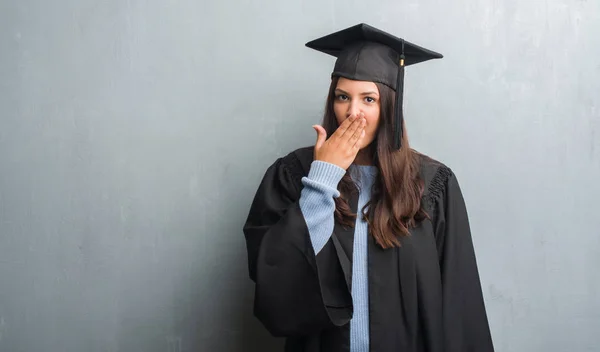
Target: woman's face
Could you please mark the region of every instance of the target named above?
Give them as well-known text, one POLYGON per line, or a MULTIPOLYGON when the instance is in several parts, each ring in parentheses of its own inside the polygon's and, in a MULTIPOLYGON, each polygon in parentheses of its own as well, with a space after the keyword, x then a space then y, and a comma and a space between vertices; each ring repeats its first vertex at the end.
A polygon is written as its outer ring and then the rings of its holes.
POLYGON ((352 80, 340 77, 337 84, 333 106, 338 125, 351 116, 362 116, 366 119, 365 136, 360 146, 361 149, 369 145, 375 139, 380 119, 380 100, 379 91, 375 83, 367 81, 360 81, 352 80))

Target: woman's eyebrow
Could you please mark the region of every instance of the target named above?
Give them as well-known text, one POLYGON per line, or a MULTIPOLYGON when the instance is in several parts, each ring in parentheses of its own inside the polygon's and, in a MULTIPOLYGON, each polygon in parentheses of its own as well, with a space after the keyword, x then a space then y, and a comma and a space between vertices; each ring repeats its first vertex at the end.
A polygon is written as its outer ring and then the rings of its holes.
MULTIPOLYGON (((368 91, 360 94, 361 95, 378 95, 378 93, 374 91, 368 91)), ((336 88, 335 92, 341 93, 346 95, 350 95, 350 94, 341 89, 337 88, 336 88)))

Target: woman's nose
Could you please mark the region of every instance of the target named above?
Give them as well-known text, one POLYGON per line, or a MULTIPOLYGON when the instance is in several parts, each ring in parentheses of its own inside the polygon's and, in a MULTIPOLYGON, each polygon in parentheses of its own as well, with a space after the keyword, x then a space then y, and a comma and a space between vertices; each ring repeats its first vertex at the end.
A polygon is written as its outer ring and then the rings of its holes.
POLYGON ((361 112, 359 108, 358 104, 354 103, 350 103, 348 109, 347 113, 347 117, 355 116, 359 116, 360 112, 361 112))

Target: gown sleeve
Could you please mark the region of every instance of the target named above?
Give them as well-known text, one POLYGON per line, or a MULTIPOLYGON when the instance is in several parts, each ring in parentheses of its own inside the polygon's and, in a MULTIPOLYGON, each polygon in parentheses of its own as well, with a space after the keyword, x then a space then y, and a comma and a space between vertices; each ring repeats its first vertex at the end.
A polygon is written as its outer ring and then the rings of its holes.
POLYGON ((455 176, 450 169, 443 167, 437 175, 438 181, 442 179, 437 206, 436 235, 442 278, 443 316, 444 336, 446 351, 453 352, 489 352, 494 351, 482 291, 466 207, 459 184, 455 176))
POLYGON ((294 165, 294 160, 289 156, 279 159, 268 168, 259 186, 250 208, 249 214, 243 228, 246 241, 250 277, 255 283, 254 314, 272 335, 290 337, 314 334, 326 329, 347 324, 352 316, 352 303, 348 281, 347 265, 342 268, 340 257, 343 253, 334 233, 316 256, 311 242, 307 225, 299 205, 299 200, 302 187, 301 178, 298 167, 294 165))

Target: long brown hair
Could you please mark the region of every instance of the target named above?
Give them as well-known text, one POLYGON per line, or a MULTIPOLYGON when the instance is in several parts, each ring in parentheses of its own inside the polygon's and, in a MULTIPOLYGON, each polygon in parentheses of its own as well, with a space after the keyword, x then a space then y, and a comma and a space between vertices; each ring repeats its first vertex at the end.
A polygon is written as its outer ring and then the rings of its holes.
MULTIPOLYGON (((406 128, 403 128, 402 145, 401 150, 393 150, 393 119, 395 96, 394 90, 382 84, 375 83, 379 89, 380 101, 380 120, 376 136, 372 143, 368 146, 366 152, 370 153, 374 164, 378 169, 377 179, 373 186, 371 199, 360 212, 369 223, 369 230, 376 243, 383 248, 388 248, 400 246, 399 238, 409 234, 409 229, 428 216, 421 207, 421 199, 423 192, 423 183, 419 175, 419 154, 410 148, 406 128)), ((348 202, 352 192, 356 189, 348 171, 340 182, 339 187, 341 197, 335 199, 336 204, 335 217, 342 225, 353 227, 357 216, 352 211, 348 202)), ((326 103, 323 125, 329 136, 337 129, 338 125, 333 106, 338 78, 333 76, 326 103)))

